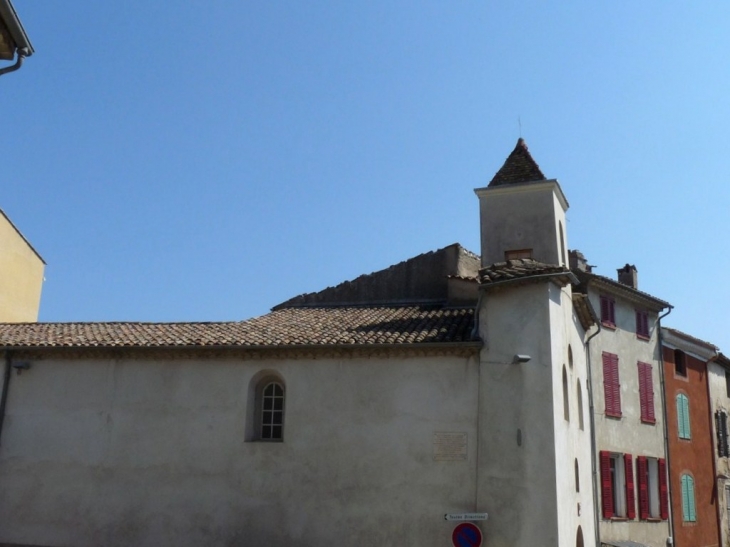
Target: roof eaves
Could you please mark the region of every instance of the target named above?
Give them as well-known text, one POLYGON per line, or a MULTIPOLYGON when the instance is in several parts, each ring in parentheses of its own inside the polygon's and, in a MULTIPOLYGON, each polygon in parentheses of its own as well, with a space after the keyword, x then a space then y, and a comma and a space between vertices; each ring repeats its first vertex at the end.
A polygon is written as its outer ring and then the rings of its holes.
POLYGON ((566 271, 544 273, 504 279, 492 282, 486 282, 482 281, 480 288, 487 289, 504 286, 510 284, 522 284, 535 283, 544 280, 558 281, 561 286, 565 286, 571 283, 577 284, 578 280, 572 272, 566 271))
POLYGON ((24 351, 58 353, 72 351, 110 351, 133 350, 192 351, 198 350, 205 351, 255 351, 285 349, 306 351, 355 350, 369 350, 418 349, 480 349, 483 345, 483 341, 477 339, 454 342, 433 342, 389 343, 365 344, 361 343, 347 344, 340 343, 330 344, 266 344, 256 345, 236 344, 220 345, 192 344, 182 345, 166 344, 152 345, 130 344, 116 344, 80 345, 76 344, 56 345, 9 345, 0 347, 0 351, 24 351))
POLYGON ((715 359, 717 357, 719 350, 716 346, 710 343, 696 338, 681 331, 667 327, 662 327, 662 341, 663 345, 672 349, 678 349, 690 354, 696 358, 704 362, 715 359))
POLYGON ((594 284, 607 291, 648 306, 653 308, 657 311, 667 308, 672 308, 673 306, 667 302, 642 291, 633 288, 619 282, 603 276, 578 270, 574 272, 580 283, 587 285, 594 284))
POLYGON ((594 309, 586 295, 575 292, 572 295, 573 305, 579 320, 584 330, 588 331, 592 325, 599 325, 599 319, 594 309))
POLYGON ((23 50, 24 56, 30 56, 34 53, 34 49, 10 0, 0 0, 0 18, 5 24, 18 50, 23 50))

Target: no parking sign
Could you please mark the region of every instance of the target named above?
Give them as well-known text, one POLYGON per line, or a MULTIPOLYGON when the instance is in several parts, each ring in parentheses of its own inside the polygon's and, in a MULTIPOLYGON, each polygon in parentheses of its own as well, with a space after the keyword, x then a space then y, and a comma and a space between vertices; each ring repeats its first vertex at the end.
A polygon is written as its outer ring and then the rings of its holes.
POLYGON ((482 544, 482 534, 480 529, 475 525, 467 521, 456 526, 452 534, 452 542, 455 547, 480 547, 482 544))

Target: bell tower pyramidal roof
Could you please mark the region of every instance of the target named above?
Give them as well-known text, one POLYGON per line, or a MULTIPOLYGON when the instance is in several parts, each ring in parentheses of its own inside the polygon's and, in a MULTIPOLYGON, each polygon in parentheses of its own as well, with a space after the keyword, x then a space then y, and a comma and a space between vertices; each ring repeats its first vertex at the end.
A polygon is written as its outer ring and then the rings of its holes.
POLYGON ((538 165, 532 157, 524 140, 519 138, 514 149, 507 158, 505 162, 489 183, 488 187, 491 187, 516 183, 522 183, 547 180, 538 165))
POLYGON ((569 205, 556 179, 547 179, 530 154, 524 141, 522 137, 487 187, 475 189, 480 203, 481 260, 483 267, 509 260, 529 258, 544 264, 566 267, 568 263, 567 248, 566 213, 569 205))

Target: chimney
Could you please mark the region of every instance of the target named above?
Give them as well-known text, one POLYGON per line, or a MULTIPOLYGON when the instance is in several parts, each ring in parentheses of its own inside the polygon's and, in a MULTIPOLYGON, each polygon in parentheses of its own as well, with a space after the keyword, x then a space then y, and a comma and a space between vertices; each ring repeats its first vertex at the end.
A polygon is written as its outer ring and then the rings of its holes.
POLYGON ((587 259, 585 257, 580 251, 576 250, 569 250, 569 266, 571 270, 578 270, 584 272, 591 273, 593 267, 587 263, 587 259))
POLYGON ((627 264, 622 268, 617 270, 618 276, 618 281, 622 284, 626 285, 634 289, 638 289, 638 278, 636 266, 627 264))

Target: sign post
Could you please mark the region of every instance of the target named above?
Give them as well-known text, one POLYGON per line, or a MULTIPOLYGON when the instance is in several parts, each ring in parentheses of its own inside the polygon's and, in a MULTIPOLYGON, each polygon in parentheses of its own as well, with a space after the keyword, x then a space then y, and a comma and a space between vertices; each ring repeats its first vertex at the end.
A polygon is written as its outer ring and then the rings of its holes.
POLYGON ((475 525, 469 522, 464 522, 456 526, 452 534, 452 540, 454 547, 480 547, 482 544, 482 534, 480 529, 475 525))

